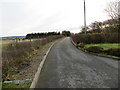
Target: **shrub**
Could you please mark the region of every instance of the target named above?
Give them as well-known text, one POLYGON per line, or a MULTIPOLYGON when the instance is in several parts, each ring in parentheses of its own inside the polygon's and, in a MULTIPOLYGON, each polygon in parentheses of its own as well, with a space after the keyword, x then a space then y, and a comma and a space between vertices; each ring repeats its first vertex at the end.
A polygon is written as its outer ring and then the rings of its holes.
POLYGON ((83 48, 85 47, 85 44, 84 43, 80 43, 79 45, 78 43, 78 47, 83 48))
POLYGON ((120 48, 111 48, 113 49, 109 49, 107 54, 114 56, 120 57, 120 48))
POLYGON ((109 51, 109 49, 100 49, 100 51, 104 53, 108 53, 109 51))
POLYGON ((98 46, 90 46, 92 47, 88 47, 84 49, 90 52, 99 53, 101 52, 101 49, 104 49, 98 46))
POLYGON ((75 43, 79 42, 80 43, 90 44, 93 43, 97 44, 98 43, 119 43, 120 41, 119 40, 119 36, 118 38, 119 33, 96 33, 90 34, 90 33, 86 35, 84 34, 76 34, 71 36, 71 37, 75 43))

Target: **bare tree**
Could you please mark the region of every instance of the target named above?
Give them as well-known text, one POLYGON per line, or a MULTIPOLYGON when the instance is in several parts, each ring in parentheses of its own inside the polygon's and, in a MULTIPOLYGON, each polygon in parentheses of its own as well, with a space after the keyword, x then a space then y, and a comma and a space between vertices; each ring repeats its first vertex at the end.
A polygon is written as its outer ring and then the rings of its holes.
POLYGON ((109 2, 107 8, 105 10, 112 19, 118 19, 119 12, 118 11, 119 7, 118 3, 119 5, 119 1, 117 0, 114 2, 109 2))
POLYGON ((120 0, 118 3, 118 18, 119 20, 118 19, 120 25, 120 0))
POLYGON ((105 10, 111 18, 112 21, 111 24, 113 28, 119 31, 119 24, 120 20, 119 22, 120 18, 120 9, 118 8, 120 8, 119 4, 120 6, 120 1, 118 0, 113 1, 115 2, 109 2, 107 8, 105 10))

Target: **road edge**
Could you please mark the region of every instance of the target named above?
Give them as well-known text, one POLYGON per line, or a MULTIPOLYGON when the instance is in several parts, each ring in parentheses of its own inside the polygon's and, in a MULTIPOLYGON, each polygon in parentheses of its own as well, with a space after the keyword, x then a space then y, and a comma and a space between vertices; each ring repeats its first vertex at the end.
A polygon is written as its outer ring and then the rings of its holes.
MULTIPOLYGON (((79 48, 78 49, 83 51, 84 52, 98 56, 109 58, 111 58, 115 60, 120 60, 120 58, 115 56, 105 55, 95 53, 86 51, 87 50, 81 50, 83 49, 79 48)), ((75 43, 72 39, 71 37, 70 39, 73 45, 77 48, 75 43)))
POLYGON ((37 83, 37 81, 41 72, 43 66, 48 55, 50 51, 57 41, 55 41, 49 48, 46 53, 39 65, 38 69, 35 75, 31 85, 29 89, 29 90, 33 90, 35 87, 37 83))

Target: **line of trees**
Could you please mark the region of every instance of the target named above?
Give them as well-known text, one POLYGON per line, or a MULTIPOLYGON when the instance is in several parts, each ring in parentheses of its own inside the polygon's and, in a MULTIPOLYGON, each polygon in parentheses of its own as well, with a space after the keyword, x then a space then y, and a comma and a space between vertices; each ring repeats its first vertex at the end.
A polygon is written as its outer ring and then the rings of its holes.
POLYGON ((61 32, 63 33, 57 32, 53 32, 41 33, 35 33, 27 34, 25 38, 26 39, 34 39, 41 38, 45 38, 49 36, 60 35, 66 36, 70 36, 71 34, 71 32, 69 31, 64 30, 64 31, 61 32))
POLYGON ((71 32, 69 31, 64 30, 63 32, 62 30, 62 35, 66 36, 70 36, 71 34, 71 32))
POLYGON ((56 35, 60 35, 60 32, 49 32, 45 33, 35 33, 27 34, 25 38, 28 39, 33 39, 40 38, 44 38, 50 36, 56 35))

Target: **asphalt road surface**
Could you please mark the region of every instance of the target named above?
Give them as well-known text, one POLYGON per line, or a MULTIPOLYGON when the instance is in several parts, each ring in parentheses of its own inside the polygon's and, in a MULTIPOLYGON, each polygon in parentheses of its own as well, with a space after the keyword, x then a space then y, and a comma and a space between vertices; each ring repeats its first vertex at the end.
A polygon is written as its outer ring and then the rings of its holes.
POLYGON ((51 50, 47 57, 41 73, 39 77, 39 79, 37 83, 36 88, 117 88, 118 86, 118 62, 119 61, 108 58, 96 56, 89 54, 77 49, 71 42, 70 38, 68 37, 61 40, 54 45, 51 50))

